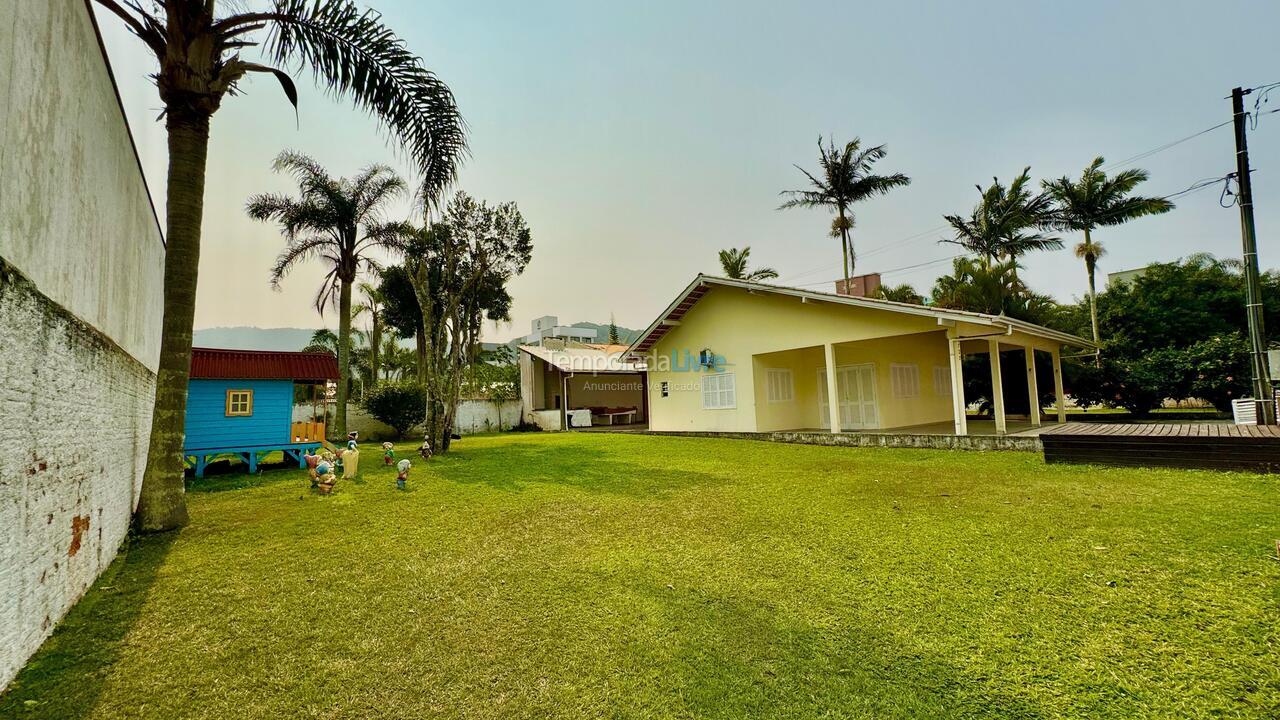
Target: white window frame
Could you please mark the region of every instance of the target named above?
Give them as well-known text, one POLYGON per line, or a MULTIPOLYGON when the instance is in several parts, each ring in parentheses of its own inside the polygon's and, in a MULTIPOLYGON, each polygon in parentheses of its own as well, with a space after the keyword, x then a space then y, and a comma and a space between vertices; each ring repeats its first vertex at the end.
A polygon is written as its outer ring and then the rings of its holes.
POLYGON ((933 366, 933 376, 934 390, 936 395, 945 397, 949 397, 952 393, 951 382, 951 372, 949 367, 945 366, 933 366))
POLYGON ((736 408, 736 379, 734 373, 718 373, 714 374, 704 374, 701 381, 701 385, 704 410, 711 410, 732 409, 736 408))
POLYGON ((788 368, 766 368, 766 392, 767 402, 771 404, 778 404, 794 402, 795 398, 793 372, 788 368))
POLYGON ((890 373, 892 393, 895 399, 917 399, 920 395, 920 374, 918 365, 911 363, 891 363, 890 368, 890 373))

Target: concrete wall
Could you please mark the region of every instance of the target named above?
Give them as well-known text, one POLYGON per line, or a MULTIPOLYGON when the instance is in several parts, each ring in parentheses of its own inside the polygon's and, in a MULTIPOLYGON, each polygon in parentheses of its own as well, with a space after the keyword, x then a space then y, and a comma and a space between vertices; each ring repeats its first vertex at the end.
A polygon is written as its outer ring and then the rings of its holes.
POLYGON ((6 685, 113 558, 126 534, 144 465, 158 355, 163 253, 162 239, 92 20, 83 0, 6 1, 0 4, 0 228, 0 434, 7 448, 0 456, 0 687, 6 685))
MULTIPOLYGON (((521 402, 513 399, 499 402, 484 400, 463 400, 458 404, 455 431, 462 435, 509 430, 520 420, 521 402)), ((360 406, 348 405, 348 429, 359 432, 361 441, 372 441, 395 440, 395 434, 392 428, 369 415, 360 406)), ((293 410, 293 422, 309 421, 314 413, 311 405, 294 405, 293 410)), ((423 431, 421 427, 415 427, 406 432, 406 437, 420 439, 423 431)))

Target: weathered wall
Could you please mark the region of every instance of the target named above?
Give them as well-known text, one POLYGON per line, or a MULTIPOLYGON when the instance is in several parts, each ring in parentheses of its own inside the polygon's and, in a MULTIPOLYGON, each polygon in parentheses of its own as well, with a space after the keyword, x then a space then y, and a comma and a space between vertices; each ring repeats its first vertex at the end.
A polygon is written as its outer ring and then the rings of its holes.
POLYGON ((0 265, 0 434, 7 448, 0 456, 0 687, 5 686, 114 556, 125 536, 144 464, 159 343, 163 242, 113 84, 85 0, 0 0, 0 265))

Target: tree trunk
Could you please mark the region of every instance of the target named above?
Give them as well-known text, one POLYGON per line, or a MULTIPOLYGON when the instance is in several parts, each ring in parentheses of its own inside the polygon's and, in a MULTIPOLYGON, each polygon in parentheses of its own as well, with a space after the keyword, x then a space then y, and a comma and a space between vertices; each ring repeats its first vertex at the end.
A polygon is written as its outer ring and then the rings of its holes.
MULTIPOLYGON (((1096 258, 1092 253, 1092 246, 1090 233, 1088 229, 1084 231, 1086 247, 1090 250, 1085 259, 1088 278, 1090 311, 1093 340, 1095 345, 1100 344, 1100 335, 1096 299, 1096 285, 1095 280, 1096 258)), ((1095 357, 1095 364, 1100 366, 1100 349, 1095 357)))
POLYGON ((147 460, 134 525, 139 532, 157 532, 184 526, 189 520, 185 500, 183 446, 185 437, 185 420, 200 248, 204 185, 209 137, 210 115, 196 112, 177 112, 170 108, 166 122, 169 163, 167 181, 165 271, 163 285, 163 314, 160 353, 147 460))
POLYGON ((338 368, 339 378, 337 388, 335 421, 338 439, 345 441, 347 434, 347 403, 349 396, 349 390, 351 315, 351 281, 340 280, 339 305, 338 354, 338 368))
POLYGON ((372 318, 370 349, 370 375, 372 384, 376 387, 379 379, 378 375, 380 358, 379 355, 381 339, 381 329, 376 309, 371 308, 372 318))
POLYGON ((845 294, 850 293, 849 284, 851 276, 847 223, 845 215, 844 208, 839 208, 840 230, 840 234, 842 245, 843 267, 843 271, 845 282, 845 294))

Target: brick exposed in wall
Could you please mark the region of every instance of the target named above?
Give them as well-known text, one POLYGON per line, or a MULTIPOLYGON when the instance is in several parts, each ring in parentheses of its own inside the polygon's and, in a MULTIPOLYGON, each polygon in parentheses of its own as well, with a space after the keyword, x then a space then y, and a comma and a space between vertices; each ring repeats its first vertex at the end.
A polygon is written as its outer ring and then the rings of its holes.
POLYGON ((0 455, 0 688, 4 687, 115 556, 127 532, 145 461, 155 376, 121 348, 47 298, 0 257, 0 455))

